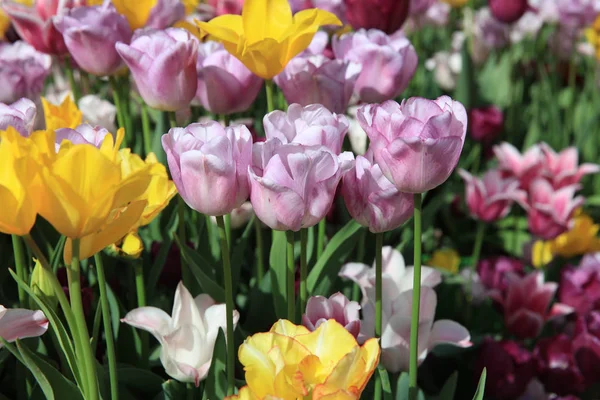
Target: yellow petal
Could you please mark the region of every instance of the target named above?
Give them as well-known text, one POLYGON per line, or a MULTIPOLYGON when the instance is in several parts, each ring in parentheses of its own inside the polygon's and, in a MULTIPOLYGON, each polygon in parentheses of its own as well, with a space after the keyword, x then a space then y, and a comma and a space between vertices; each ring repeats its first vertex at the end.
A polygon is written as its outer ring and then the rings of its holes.
POLYGON ((201 36, 211 35, 215 40, 220 42, 237 44, 244 33, 242 17, 238 15, 225 14, 217 17, 208 22, 196 20, 195 21, 201 32, 201 36))
POLYGON ((552 247, 552 243, 540 240, 538 240, 533 244, 532 249, 532 265, 536 268, 540 268, 545 266, 551 262, 553 258, 552 247))
POLYGON ((250 389, 248 386, 243 386, 239 391, 238 395, 230 396, 226 397, 224 400, 258 400, 258 399, 250 389))
POLYGON ((44 113, 46 126, 46 130, 54 130, 62 128, 69 128, 73 129, 82 123, 82 114, 73 100, 70 95, 67 95, 60 105, 55 105, 49 102, 42 96, 42 102, 44 113))
POLYGON ((281 55, 281 59, 285 66, 287 62, 304 50, 309 46, 317 30, 322 26, 329 25, 342 26, 341 21, 332 13, 318 9, 309 9, 301 11, 294 15, 293 24, 284 35, 288 41, 287 53, 281 55))
POLYGON ((123 240, 121 245, 121 249, 124 254, 132 258, 138 258, 141 254, 144 248, 143 242, 137 233, 128 233, 123 240))
POLYGON ((243 25, 246 40, 251 44, 259 41, 265 38, 272 38, 280 41, 285 33, 293 23, 293 18, 291 8, 287 0, 246 0, 243 5, 242 13, 243 25))
POLYGON ((118 12, 126 17, 132 30, 138 29, 144 26, 149 18, 151 10, 156 6, 158 0, 138 0, 134 1, 128 0, 111 0, 118 12))
POLYGON ((307 334, 311 332, 308 329, 302 325, 296 325, 289 321, 290 320, 280 319, 271 328, 270 332, 279 334, 293 338, 300 334, 307 334))
POLYGON ((434 252, 431 259, 428 264, 433 267, 436 267, 447 271, 451 273, 456 274, 458 271, 460 263, 460 257, 458 252, 453 249, 448 248, 446 249, 441 249, 434 252))

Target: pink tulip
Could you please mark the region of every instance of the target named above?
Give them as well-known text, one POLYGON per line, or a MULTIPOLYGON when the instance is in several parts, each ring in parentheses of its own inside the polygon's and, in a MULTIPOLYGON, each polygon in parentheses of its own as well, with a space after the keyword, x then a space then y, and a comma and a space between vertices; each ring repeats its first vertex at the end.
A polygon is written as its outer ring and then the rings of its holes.
POLYGON ((600 11, 600 3, 594 0, 556 0, 556 5, 560 24, 569 27, 574 27, 581 28, 586 27, 592 24, 597 15, 600 11))
POLYGON ((149 29, 137 31, 130 45, 120 42, 115 45, 117 50, 129 68, 142 98, 149 106, 165 111, 176 111, 189 106, 196 93, 197 85, 197 74, 196 65, 198 50, 198 40, 185 30, 178 28, 169 28, 163 31, 149 29))
POLYGON ((510 274, 521 276, 525 274, 523 263, 517 259, 504 256, 498 256, 482 259, 477 266, 477 271, 481 282, 485 288, 487 293, 491 292, 495 293, 494 296, 503 296, 508 288, 509 280, 507 276, 510 274))
POLYGON ((362 67, 358 64, 341 60, 332 60, 323 55, 316 55, 304 57, 296 57, 291 60, 283 71, 274 78, 275 83, 280 87, 288 103, 298 103, 304 106, 312 104, 321 104, 335 113, 345 113, 354 90, 355 85, 362 67))
POLYGON ((309 298, 306 307, 306 311, 302 318, 303 325, 311 331, 315 330, 324 322, 330 319, 334 319, 343 326, 356 338, 360 332, 361 323, 359 312, 361 308, 357 302, 348 300, 342 293, 338 292, 328 298, 321 296, 314 296, 309 298))
POLYGON ((572 221, 572 217, 576 209, 583 205, 585 199, 581 196, 574 197, 575 191, 580 188, 576 185, 565 186, 556 191, 547 180, 539 178, 533 181, 530 187, 529 198, 528 223, 530 231, 535 235, 545 240, 550 240, 565 232, 570 228, 572 221))
POLYGON ((90 144, 95 147, 100 148, 106 136, 111 134, 107 129, 98 126, 94 127, 87 124, 82 124, 74 129, 66 128, 56 129, 55 147, 57 152, 61 144, 65 140, 67 140, 74 144, 90 144))
POLYGON ((499 21, 508 24, 514 23, 524 15, 529 6, 527 0, 489 0, 488 2, 492 15, 499 21))
MULTIPOLYGON (((575 347, 572 339, 565 334, 560 334, 554 336, 541 339, 537 342, 534 351, 534 355, 537 365, 537 375, 548 391, 561 395, 566 395, 583 392, 584 386, 584 378, 579 369, 575 357, 575 347)), ((551 400, 555 397, 547 397, 551 400)))
POLYGON ((251 72, 236 58, 224 49, 222 45, 208 41, 200 44, 198 54, 197 65, 198 83, 194 103, 201 105, 210 112, 221 115, 247 111, 251 107, 262 87, 263 80, 251 72))
POLYGON ((369 150, 365 156, 357 156, 354 166, 344 175, 341 192, 350 215, 360 224, 369 228, 371 232, 376 233, 389 231, 397 228, 407 221, 412 216, 414 204, 412 195, 400 192, 396 188, 383 174, 378 164, 374 163, 372 154, 369 150))
POLYGON ((307 146, 324 146, 337 155, 341 153, 344 138, 348 130, 349 123, 345 115, 332 113, 327 109, 319 104, 315 104, 304 107, 298 104, 291 104, 288 108, 287 113, 279 110, 267 114, 263 119, 266 138, 271 139, 278 138, 283 144, 290 143, 295 143, 307 146))
POLYGON ((332 58, 324 54, 327 52, 329 43, 329 36, 327 32, 323 31, 317 31, 313 37, 308 47, 300 53, 297 57, 305 57, 319 55, 325 55, 329 58, 332 58))
POLYGON ((162 30, 171 26, 178 21, 184 19, 185 15, 185 7, 181 0, 157 0, 156 4, 152 9, 144 27, 162 30))
POLYGON ((600 362, 600 311, 593 311, 586 315, 581 315, 577 318, 573 340, 574 354, 578 369, 580 370, 585 380, 585 386, 588 387, 594 384, 600 380, 600 372, 597 367, 600 362))
POLYGON ((526 190, 530 187, 530 182, 541 175, 542 164, 544 160, 541 149, 538 145, 534 145, 522 154, 510 143, 504 142, 499 145, 493 147, 493 151, 498 160, 498 167, 505 175, 517 178, 521 183, 520 187, 526 190))
POLYGON ((502 132, 504 121, 503 113, 497 106, 487 106, 485 107, 476 108, 469 111, 469 132, 472 138, 477 141, 487 143, 492 141, 502 132))
POLYGON ((562 269, 558 296, 559 301, 574 308, 579 315, 585 315, 595 309, 600 309, 600 253, 592 253, 584 256, 577 267, 570 266, 562 269))
POLYGON ((253 150, 253 164, 249 171, 249 180, 251 187, 251 200, 256 216, 271 229, 298 231, 302 228, 314 226, 325 217, 331 207, 337 186, 344 172, 349 169, 351 162, 351 154, 347 152, 338 156, 325 146, 306 146, 295 143, 283 144, 279 139, 275 138, 263 142, 255 143, 253 150))
POLYGON ((412 98, 404 101, 400 104, 394 101, 388 101, 380 105, 373 104, 362 106, 358 113, 358 120, 370 139, 375 159, 385 176, 393 182, 400 191, 410 193, 423 193, 436 187, 446 181, 457 164, 464 144, 467 127, 467 114, 463 105, 447 96, 443 96, 433 101, 421 98, 412 98))
POLYGON ((508 45, 510 41, 509 32, 509 26, 495 19, 488 7, 482 7, 475 13, 474 26, 474 40, 481 46, 483 51, 493 50, 502 48, 508 45))
POLYGON ((583 176, 588 174, 592 174, 600 172, 600 165, 587 163, 579 165, 578 160, 578 149, 575 147, 569 147, 557 153, 547 144, 543 143, 540 145, 544 158, 543 168, 545 176, 551 181, 554 188, 557 189, 579 183, 583 176))
POLYGON ((411 0, 345 0, 346 12, 346 17, 351 26, 355 29, 378 29, 389 34, 393 33, 399 30, 408 16, 411 0))
POLYGON ((523 190, 519 190, 519 181, 513 178, 503 178, 499 170, 494 169, 486 172, 483 178, 479 179, 473 176, 466 171, 461 169, 458 174, 464 179, 466 186, 466 191, 465 195, 467 205, 472 216, 476 219, 486 222, 492 222, 506 217, 510 211, 513 202, 517 202, 524 207, 527 208, 527 194, 523 190))
POLYGON ((27 43, 22 41, 18 41, 14 43, 0 42, 0 80, 3 84, 0 93, 0 102, 7 103, 13 103, 20 99, 25 97, 33 100, 37 100, 44 87, 44 82, 50 72, 52 61, 51 56, 39 52, 27 43))
POLYGON ((558 316, 562 316, 572 311, 571 307, 558 303, 550 307, 551 302, 558 287, 554 282, 544 282, 544 277, 542 271, 535 271, 523 277, 511 273, 507 274, 508 287, 505 293, 497 292, 490 293, 490 297, 496 301, 502 308, 506 327, 510 332, 520 338, 534 338, 539 335, 546 321, 558 316))
POLYGON ((42 311, 34 311, 23 309, 8 309, 0 304, 0 337, 9 342, 19 339, 39 336, 45 333, 48 328, 48 320, 42 311))
POLYGON ((416 70, 418 59, 415 49, 402 32, 389 36, 383 32, 375 29, 366 30, 362 29, 355 32, 345 34, 340 37, 334 36, 333 41, 333 50, 336 58, 360 64, 362 68, 354 89, 355 93, 359 96, 361 101, 375 103, 395 98, 406 89, 416 70))
POLYGON ((436 0, 411 0, 410 3, 410 15, 413 16, 425 13, 431 7, 436 3, 436 0))
POLYGON ((0 102, 0 131, 5 130, 10 126, 14 128, 23 136, 29 136, 33 130, 37 111, 35 103, 25 97, 9 105, 0 102))
POLYGON ((237 14, 237 15, 241 14, 242 8, 245 0, 208 0, 207 3, 209 5, 214 9, 215 16, 218 16, 226 14, 237 14))
POLYGON ((180 194, 186 203, 193 209, 206 215, 217 216, 228 214, 234 209, 241 206, 247 199, 249 194, 248 171, 252 157, 252 138, 248 129, 242 125, 236 125, 225 128, 217 122, 212 121, 207 123, 194 123, 185 128, 173 128, 166 134, 162 136, 162 145, 167 155, 167 159, 172 178, 180 194))

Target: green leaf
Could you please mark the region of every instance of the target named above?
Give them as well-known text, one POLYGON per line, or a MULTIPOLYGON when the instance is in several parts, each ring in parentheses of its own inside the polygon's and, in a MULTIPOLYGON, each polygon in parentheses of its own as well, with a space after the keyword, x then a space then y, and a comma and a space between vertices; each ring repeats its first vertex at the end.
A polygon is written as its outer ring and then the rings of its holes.
POLYGON ((429 397, 428 400, 454 400, 455 393, 457 385, 458 379, 458 371, 455 371, 447 380, 438 395, 429 397))
POLYGON ((158 394, 153 400, 178 400, 186 398, 186 385, 175 380, 170 379, 166 381, 162 384, 162 393, 158 394))
POLYGON ((484 368, 481 375, 478 385, 477 390, 473 398, 473 400, 482 400, 484 399, 484 395, 486 378, 486 369, 484 368))
POLYGON ((222 329, 219 329, 218 335, 215 344, 211 366, 206 381, 203 399, 209 400, 216 399, 222 399, 226 397, 228 385, 226 374, 226 356, 227 358, 225 335, 222 329))
POLYGON ((456 101, 462 102, 466 109, 470 109, 473 105, 475 93, 475 84, 472 59, 469 53, 468 44, 468 40, 465 40, 462 50, 461 50, 462 66, 461 72, 458 78, 454 97, 456 101))
POLYGON ((173 240, 169 235, 165 238, 153 263, 148 274, 147 285, 148 288, 156 288, 162 271, 166 262, 173 240))
MULTIPOLYGON (((400 375, 397 383, 396 400, 409 400, 409 377, 408 373, 404 372, 400 375)), ((425 400, 425 396, 421 390, 419 390, 417 398, 420 400, 425 400)))
POLYGON ((152 398, 162 391, 162 385, 164 382, 163 378, 147 370, 126 366, 118 366, 118 376, 119 384, 127 387, 138 393, 144 394, 143 398, 152 398))
POLYGON ((62 260, 64 246, 66 242, 66 237, 61 235, 61 236, 51 255, 50 261, 50 265, 52 269, 52 271, 56 272, 59 264, 62 260))
POLYGON ((237 293, 237 288, 239 284, 239 281, 241 269, 246 257, 246 251, 248 247, 249 238, 251 234, 254 230, 254 216, 248 223, 245 228, 241 236, 235 241, 234 248, 229 250, 232 254, 231 259, 231 264, 233 279, 233 293, 237 293))
POLYGON ((383 392, 383 399, 386 400, 391 400, 393 399, 393 395, 390 381, 389 376, 387 371, 383 366, 382 364, 379 364, 377 368, 377 372, 379 375, 381 381, 383 392))
POLYGON ((271 288, 273 295, 276 314, 278 318, 285 318, 287 314, 286 299, 287 301, 286 278, 286 246, 287 242, 286 237, 286 232, 273 230, 272 233, 272 242, 269 259, 270 267, 269 271, 271 278, 271 288))

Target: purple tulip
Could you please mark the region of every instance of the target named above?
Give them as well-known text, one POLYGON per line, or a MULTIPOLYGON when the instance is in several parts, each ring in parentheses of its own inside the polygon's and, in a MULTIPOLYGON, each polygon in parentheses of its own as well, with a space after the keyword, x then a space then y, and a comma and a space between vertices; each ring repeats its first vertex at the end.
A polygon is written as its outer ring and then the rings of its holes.
POLYGON ((185 128, 173 128, 166 134, 162 136, 162 144, 167 156, 168 165, 174 182, 180 195, 191 208, 206 215, 219 216, 227 214, 244 203, 247 199, 249 194, 248 171, 252 157, 252 137, 248 129, 242 125, 236 125, 225 128, 217 122, 212 121, 207 123, 194 123, 185 128))
POLYGON ((308 8, 318 8, 323 10, 328 11, 336 15, 344 25, 347 24, 346 13, 347 5, 345 4, 349 1, 345 0, 307 0, 312 6, 308 8))
POLYGON ((344 34, 340 38, 333 36, 333 50, 336 58, 360 64, 362 69, 356 83, 354 91, 363 102, 376 103, 395 98, 406 89, 416 70, 418 59, 415 49, 402 32, 389 36, 383 32, 375 29, 367 30, 362 29, 356 32, 344 34))
POLYGON ((256 98, 262 86, 263 80, 251 72, 236 58, 224 49, 222 45, 211 41, 200 44, 197 62, 198 83, 194 102, 201 105, 210 112, 217 114, 229 114, 248 110, 256 98))
POLYGON ((280 87, 288 103, 298 103, 304 106, 311 104, 321 104, 335 113, 345 113, 354 90, 355 84, 359 76, 361 68, 359 64, 341 60, 332 60, 323 55, 315 55, 304 57, 296 57, 291 60, 283 71, 274 78, 275 83, 280 87))
POLYGON ((354 166, 344 175, 341 192, 350 215, 360 224, 369 228, 371 232, 376 233, 389 231, 398 228, 412 216, 414 204, 412 195, 400 192, 396 188, 383 174, 378 164, 373 162, 372 152, 368 151, 364 156, 357 156, 354 166))
POLYGON ((436 0, 410 0, 410 15, 413 16, 423 14, 431 7, 436 3, 436 0))
POLYGON ((488 291, 496 292, 502 294, 507 290, 509 282, 508 281, 507 274, 511 273, 519 276, 523 276, 525 272, 523 263, 518 259, 501 256, 480 260, 477 266, 477 269, 480 281, 488 291))
POLYGON ((114 47, 117 42, 129 43, 132 33, 126 18, 122 15, 108 2, 100 6, 90 7, 78 7, 70 10, 65 14, 56 18, 54 23, 56 28, 63 36, 69 52, 80 68, 93 75, 104 76, 115 74, 122 65, 122 60, 114 47))
POLYGON ((378 29, 390 34, 399 30, 408 16, 411 0, 345 0, 346 12, 346 17, 351 26, 355 29, 378 29))
POLYGON ((0 102, 8 104, 25 97, 34 100, 38 98, 43 89, 44 82, 50 71, 52 61, 50 56, 39 52, 30 45, 22 41, 18 41, 13 44, 0 42, 0 80, 3 84, 0 93, 0 102))
POLYGON ((306 146, 295 143, 283 144, 278 138, 254 144, 253 153, 253 164, 249 171, 249 179, 251 187, 251 200, 255 213, 260 220, 272 229, 298 231, 302 228, 314 226, 325 217, 331 206, 339 182, 344 172, 349 169, 351 162, 351 154, 347 152, 339 156, 324 146, 306 146))
POLYGON ((26 98, 23 98, 9 105, 0 103, 0 131, 5 130, 10 126, 16 129, 21 135, 26 137, 30 135, 33 130, 37 111, 35 103, 26 98))
POLYGON ((322 296, 314 296, 309 298, 306 307, 306 311, 302 318, 303 325, 311 331, 315 330, 324 322, 332 318, 345 327, 347 331, 351 333, 356 339, 360 331, 361 324, 359 312, 361 307, 357 302, 347 300, 349 299, 339 292, 327 298, 322 296))
POLYGON ((178 21, 184 19, 185 15, 185 7, 181 0, 157 0, 156 5, 151 10, 147 21, 145 25, 146 28, 151 28, 160 30, 171 26, 178 21))
POLYGON ((520 19, 526 12, 529 6, 527 0, 489 0, 488 3, 492 14, 497 20, 507 24, 513 23, 520 19))
POLYGON ((556 5, 560 24, 569 27, 574 27, 581 28, 592 24, 597 15, 600 11, 600 4, 594 0, 556 0, 556 5))
POLYGON ((469 111, 469 123, 470 127, 469 131, 470 135, 474 140, 485 143, 488 143, 494 140, 502 131, 504 123, 504 119, 502 111, 497 106, 487 106, 485 107, 475 108, 469 111))
POLYGON ((502 48, 508 45, 510 41, 510 35, 509 26, 495 19, 488 7, 482 7, 475 13, 474 24, 474 29, 475 41, 482 46, 483 51, 502 48))
POLYGON ((583 392, 584 386, 584 378, 576 363, 573 340, 565 334, 561 334, 556 336, 540 339, 537 343, 534 351, 537 367, 537 375, 548 391, 560 395, 566 395, 583 392))
POLYGON ((421 98, 411 98, 399 104, 390 100, 380 105, 372 104, 363 106, 358 112, 358 120, 370 139, 375 159, 385 176, 393 182, 400 191, 410 193, 423 193, 436 187, 445 182, 456 166, 464 144, 467 127, 467 114, 463 105, 447 96, 443 96, 433 101, 421 98))
POLYGON ((307 146, 324 146, 337 155, 341 153, 344 138, 348 130, 349 124, 348 120, 345 115, 333 113, 321 105, 315 104, 304 107, 298 104, 291 104, 288 108, 287 113, 279 110, 267 114, 263 119, 266 138, 271 139, 278 138, 283 144, 290 143, 295 143, 307 146))
POLYGON ((583 257, 578 267, 569 267, 561 269, 561 276, 558 297, 560 302, 573 307, 578 314, 585 315, 594 310, 600 310, 600 253, 593 253, 583 257))
POLYGON ((100 148, 106 136, 112 134, 106 129, 98 126, 94 127, 87 124, 82 124, 74 129, 66 128, 56 129, 55 146, 57 152, 63 140, 67 140, 74 144, 90 144, 95 147, 100 148))
POLYGON ((198 40, 187 31, 179 28, 169 28, 163 31, 148 29, 137 31, 130 45, 120 42, 116 44, 116 49, 128 66, 142 98, 151 107, 166 111, 176 111, 189 106, 196 93, 197 85, 197 73, 196 66, 198 50, 198 40))

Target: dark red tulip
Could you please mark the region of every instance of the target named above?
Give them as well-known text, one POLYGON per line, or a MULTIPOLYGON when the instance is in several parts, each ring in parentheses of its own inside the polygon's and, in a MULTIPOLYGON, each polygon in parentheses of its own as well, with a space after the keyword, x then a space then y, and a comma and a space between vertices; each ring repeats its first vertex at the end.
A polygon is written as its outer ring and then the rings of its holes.
POLYGON ((472 138, 479 142, 488 143, 493 141, 502 131, 504 123, 504 119, 502 111, 496 106, 491 105, 485 107, 475 108, 469 111, 469 131, 472 138))
POLYGON ((488 4, 491 12, 495 19, 501 22, 508 24, 514 23, 521 18, 528 8, 528 0, 489 0, 488 4))
POLYGON ((346 18, 350 25, 356 30, 361 28, 368 29, 378 29, 390 34, 396 32, 402 26, 408 15, 410 6, 410 0, 344 0, 346 8, 346 18))
POLYGON ((596 253, 587 255, 583 258, 578 267, 572 267, 564 268, 562 271, 558 296, 560 302, 573 307, 578 314, 585 315, 595 309, 600 311, 600 254, 596 253))
POLYGON ((584 378, 577 365, 575 358, 573 340, 565 334, 561 334, 556 336, 542 339, 539 340, 534 350, 534 354, 536 361, 537 376, 544 385, 547 391, 562 396, 573 394, 577 394, 583 391, 585 387, 584 378))
POLYGON ((587 387, 600 381, 600 312, 594 311, 584 317, 580 316, 577 320, 573 342, 575 358, 577 365, 585 380, 587 387))

